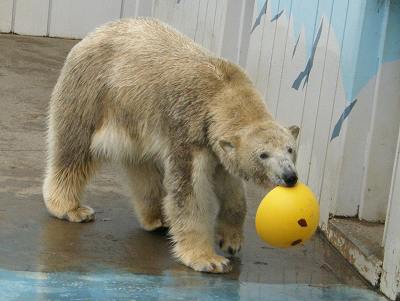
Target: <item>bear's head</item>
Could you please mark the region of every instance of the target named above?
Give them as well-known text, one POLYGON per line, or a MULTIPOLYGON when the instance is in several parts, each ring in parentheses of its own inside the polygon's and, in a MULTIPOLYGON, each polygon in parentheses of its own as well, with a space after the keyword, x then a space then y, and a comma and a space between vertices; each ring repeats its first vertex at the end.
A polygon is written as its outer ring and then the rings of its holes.
POLYGON ((297 146, 296 141, 299 131, 299 127, 293 126, 286 128, 271 120, 267 122, 251 125, 243 129, 231 136, 223 137, 218 141, 219 147, 218 156, 225 168, 233 174, 235 174, 246 180, 250 180, 260 185, 268 187, 277 185, 294 186, 297 182, 298 178, 295 166, 297 146))

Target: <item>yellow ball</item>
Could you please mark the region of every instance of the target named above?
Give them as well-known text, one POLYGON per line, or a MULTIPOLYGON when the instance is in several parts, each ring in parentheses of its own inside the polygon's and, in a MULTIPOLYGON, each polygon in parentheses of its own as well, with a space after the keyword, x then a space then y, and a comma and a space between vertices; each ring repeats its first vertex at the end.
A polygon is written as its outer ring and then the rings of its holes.
POLYGON ((255 220, 256 230, 260 238, 272 246, 281 248, 285 248, 303 243, 311 238, 317 228, 319 221, 319 205, 312 191, 305 184, 299 183, 292 187, 285 187, 279 186, 270 191, 264 198, 260 204, 257 211, 255 220))

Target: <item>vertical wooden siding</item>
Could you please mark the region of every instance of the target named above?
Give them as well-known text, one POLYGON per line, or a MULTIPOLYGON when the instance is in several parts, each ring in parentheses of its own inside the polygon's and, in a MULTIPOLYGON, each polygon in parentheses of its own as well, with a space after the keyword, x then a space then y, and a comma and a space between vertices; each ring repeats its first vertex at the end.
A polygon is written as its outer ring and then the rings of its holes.
POLYGON ((0 32, 11 32, 12 30, 12 26, 14 22, 13 19, 14 5, 14 1, 12 0, 1 0, 0 3, 0 32))
POLYGON ((386 1, 383 6, 384 11, 383 24, 379 37, 380 50, 379 61, 381 67, 378 71, 373 97, 372 113, 370 126, 368 130, 369 134, 367 142, 367 152, 365 158, 365 174, 362 188, 362 192, 359 215, 361 219, 376 221, 384 221, 386 216, 387 206, 386 200, 389 198, 389 194, 392 174, 391 172, 395 155, 400 112, 400 60, 387 60, 388 54, 395 53, 400 56, 400 1, 386 1))
POLYGON ((400 300, 400 268, 399 264, 400 260, 400 238, 398 228, 400 217, 400 136, 399 134, 397 141, 396 159, 393 171, 393 175, 391 183, 391 189, 389 197, 389 201, 385 227, 384 242, 384 246, 385 254, 384 252, 383 270, 380 284, 380 288, 383 293, 393 300, 400 300))
MULTIPOLYGON (((255 27, 250 38, 249 53, 247 64, 247 69, 251 77, 265 97, 267 105, 276 118, 285 125, 298 124, 301 128, 299 143, 298 167, 301 180, 308 183, 320 198, 324 222, 328 218, 332 201, 335 197, 336 193, 335 177, 337 176, 341 158, 340 154, 342 136, 330 142, 330 134, 335 123, 345 106, 346 100, 344 94, 339 72, 341 60, 340 42, 336 39, 342 39, 346 22, 346 16, 335 34, 331 33, 331 20, 338 15, 346 15, 348 5, 335 5, 336 1, 324 1, 312 0, 308 1, 308 9, 309 27, 300 29, 293 17, 293 11, 304 9, 304 2, 300 0, 281 0, 268 2, 265 15, 261 17, 260 24, 255 27)), ((254 21, 260 13, 260 4, 254 8, 254 21)))
MULTIPOLYGON (((253 20, 254 26, 250 37, 249 54, 246 67, 257 88, 261 91, 270 110, 279 121, 286 125, 296 124, 300 126, 298 168, 301 180, 308 183, 319 197, 321 204, 323 226, 330 214, 345 216, 357 216, 373 221, 384 220, 394 157, 394 141, 398 131, 398 101, 399 87, 392 81, 398 81, 397 63, 384 64, 383 54, 386 30, 393 31, 393 26, 386 28, 383 16, 389 12, 389 1, 310 0, 306 2, 299 0, 259 0, 254 8, 253 20), (382 181, 375 178, 382 173, 382 181), (391 88, 385 87, 392 82, 391 88)), ((397 12, 393 17, 399 19, 397 12)))

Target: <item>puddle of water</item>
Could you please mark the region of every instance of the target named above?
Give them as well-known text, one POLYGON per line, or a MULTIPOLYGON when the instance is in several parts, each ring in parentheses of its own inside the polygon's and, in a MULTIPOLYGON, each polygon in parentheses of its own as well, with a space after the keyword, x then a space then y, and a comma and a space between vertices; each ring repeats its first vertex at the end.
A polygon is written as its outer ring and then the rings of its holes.
POLYGON ((233 301, 237 300, 246 301, 260 300, 283 301, 316 301, 331 300, 345 301, 349 300, 382 301, 387 300, 370 290, 341 286, 318 287, 305 284, 274 284, 243 282, 221 278, 217 275, 185 275, 185 273, 171 273, 160 276, 133 274, 122 272, 108 271, 96 273, 79 273, 63 272, 51 273, 10 271, 0 269, 0 300, 95 300, 99 301, 104 300, 159 300, 168 301, 172 300, 233 301))

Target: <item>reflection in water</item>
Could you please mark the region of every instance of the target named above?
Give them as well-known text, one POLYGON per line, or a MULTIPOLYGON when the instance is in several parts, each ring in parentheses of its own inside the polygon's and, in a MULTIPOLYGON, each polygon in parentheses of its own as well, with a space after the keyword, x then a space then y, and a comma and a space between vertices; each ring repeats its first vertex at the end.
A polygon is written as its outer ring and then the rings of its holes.
POLYGON ((314 287, 303 284, 269 284, 242 282, 222 278, 211 275, 186 275, 182 273, 159 275, 144 275, 134 274, 118 271, 108 271, 96 273, 80 273, 64 272, 52 273, 30 272, 17 272, 0 269, 0 300, 132 300, 200 300, 204 301, 213 300, 229 301, 242 300, 250 301, 254 300, 291 301, 305 300, 309 301, 332 300, 351 300, 382 301, 386 300, 372 291, 342 286, 320 287, 314 287))

